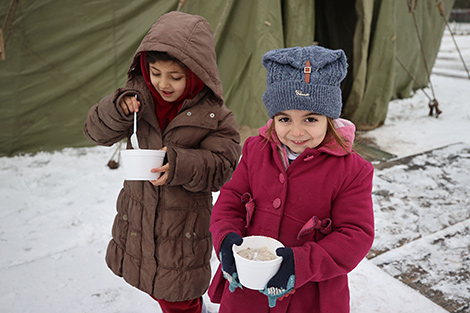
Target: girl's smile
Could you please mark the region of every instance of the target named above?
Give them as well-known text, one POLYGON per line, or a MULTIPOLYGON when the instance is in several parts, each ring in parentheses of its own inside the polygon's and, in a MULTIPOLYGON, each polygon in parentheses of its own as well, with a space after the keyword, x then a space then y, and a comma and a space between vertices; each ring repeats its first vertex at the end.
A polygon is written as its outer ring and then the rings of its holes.
POLYGON ((326 135, 327 129, 327 120, 326 116, 317 114, 309 111, 297 110, 288 110, 276 114, 273 119, 274 123, 275 131, 281 143, 287 146, 295 153, 301 153, 308 148, 315 148, 322 143, 326 135))
POLYGON ((298 145, 302 145, 308 142, 308 140, 301 141, 293 140, 294 144, 298 145))
POLYGON ((185 91, 187 78, 186 71, 182 66, 175 62, 169 61, 158 61, 149 64, 150 77, 152 84, 163 99, 168 102, 173 102, 177 100, 183 93, 185 91))

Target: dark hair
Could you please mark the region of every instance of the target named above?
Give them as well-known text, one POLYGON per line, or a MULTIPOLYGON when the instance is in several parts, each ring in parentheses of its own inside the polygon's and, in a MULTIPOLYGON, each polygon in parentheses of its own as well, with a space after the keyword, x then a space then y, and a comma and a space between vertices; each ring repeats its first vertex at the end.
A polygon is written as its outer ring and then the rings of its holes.
POLYGON ((178 64, 184 69, 186 69, 186 66, 179 60, 178 59, 171 56, 167 53, 166 52, 154 51, 146 51, 145 56, 147 64, 151 63, 155 63, 157 61, 161 61, 165 62, 169 61, 174 62, 178 64))
MULTIPOLYGON (((318 146, 330 145, 335 143, 341 147, 345 152, 350 153, 352 148, 352 143, 347 139, 342 136, 338 131, 335 124, 335 120, 329 117, 325 117, 327 118, 327 131, 324 141, 318 146)), ((267 131, 267 138, 266 136, 267 141, 272 141, 272 137, 275 132, 275 119, 276 115, 275 115, 271 124, 267 131)))

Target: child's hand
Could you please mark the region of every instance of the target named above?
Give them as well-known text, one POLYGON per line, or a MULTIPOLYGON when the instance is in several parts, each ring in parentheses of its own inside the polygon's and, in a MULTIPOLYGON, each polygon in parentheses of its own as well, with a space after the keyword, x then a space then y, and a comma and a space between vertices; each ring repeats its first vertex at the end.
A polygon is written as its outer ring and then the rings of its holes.
MULTIPOLYGON (((166 163, 166 164, 159 168, 155 168, 151 169, 151 172, 154 173, 160 172, 163 173, 158 179, 154 181, 150 181, 154 186, 158 186, 163 185, 165 184, 168 178, 168 174, 170 166, 169 167, 169 163, 166 163)), ((167 147, 163 147, 161 150, 167 152, 167 147)))
POLYGON ((119 104, 119 105, 125 114, 128 115, 132 113, 137 112, 139 111, 140 103, 135 96, 124 96, 121 100, 119 104))
POLYGON ((295 292, 294 288, 295 282, 295 267, 293 249, 286 247, 276 248, 276 255, 283 257, 283 262, 279 270, 270 280, 265 287, 264 290, 259 291, 264 294, 268 297, 269 307, 272 308, 276 305, 276 301, 282 299, 295 292))
POLYGON ((152 174, 153 173, 161 172, 163 173, 158 179, 154 181, 150 181, 154 186, 158 186, 163 185, 165 184, 168 178, 169 164, 170 163, 166 163, 165 165, 159 168, 155 168, 151 169, 152 174))
POLYGON ((237 287, 243 288, 239 281, 232 249, 232 247, 234 244, 238 246, 243 243, 243 238, 239 235, 231 231, 224 239, 221 244, 219 256, 222 267, 223 276, 228 280, 229 284, 229 291, 234 292, 237 287))

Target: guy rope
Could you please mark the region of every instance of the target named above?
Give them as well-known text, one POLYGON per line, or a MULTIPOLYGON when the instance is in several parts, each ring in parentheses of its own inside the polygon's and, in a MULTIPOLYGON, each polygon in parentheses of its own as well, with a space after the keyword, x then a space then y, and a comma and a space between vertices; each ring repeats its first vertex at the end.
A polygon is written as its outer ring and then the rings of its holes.
MULTIPOLYGON (((425 69, 428 77, 429 77, 429 84, 432 94, 432 99, 425 93, 429 100, 428 106, 430 110, 429 112, 429 116, 433 116, 435 111, 436 119, 443 112, 438 108, 439 104, 436 98, 433 85, 430 79, 431 76, 427 60, 425 54, 424 47, 421 36, 418 26, 415 13, 415 8, 416 10, 418 0, 408 0, 409 11, 412 15, 414 24, 418 39, 423 60, 425 69)), ((397 61, 404 67, 403 63, 397 58, 397 61)), ((415 81, 416 81, 409 71, 407 71, 415 81)))
POLYGON ((439 9, 440 14, 444 21, 451 35, 451 37, 458 52, 458 53, 463 65, 469 79, 470 81, 470 73, 467 67, 460 50, 458 46, 453 33, 447 20, 445 16, 445 14, 441 0, 436 0, 438 9, 439 9))
POLYGON ((10 16, 10 14, 14 15, 14 14, 18 0, 11 0, 7 13, 4 20, 1 28, 0 29, 0 60, 5 60, 6 58, 6 52, 5 52, 7 40, 8 40, 9 32, 6 32, 7 22, 10 16))

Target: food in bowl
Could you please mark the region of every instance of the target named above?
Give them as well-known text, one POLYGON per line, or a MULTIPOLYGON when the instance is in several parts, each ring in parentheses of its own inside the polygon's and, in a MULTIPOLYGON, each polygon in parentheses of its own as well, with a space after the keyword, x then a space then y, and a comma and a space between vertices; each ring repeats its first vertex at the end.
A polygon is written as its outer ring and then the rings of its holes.
MULTIPOLYGON (((285 246, 282 243, 275 239, 264 236, 248 236, 243 238, 243 242, 240 246, 233 244, 232 249, 240 283, 247 288, 255 290, 263 290, 269 281, 278 271, 284 258, 277 256, 275 252, 277 248, 285 246), (265 261, 259 261, 259 257, 255 253, 259 254, 260 250, 268 250, 271 260, 265 261), (250 260, 240 255, 240 251, 247 249, 249 252, 248 247, 253 253, 252 257, 258 260, 250 260)), ((264 253, 261 253, 261 258, 263 258, 264 253)))
POLYGON ((277 256, 272 253, 266 246, 262 246, 264 247, 254 249, 249 247, 245 249, 239 251, 238 254, 242 257, 249 260, 258 261, 268 261, 273 260, 277 258, 277 256))

